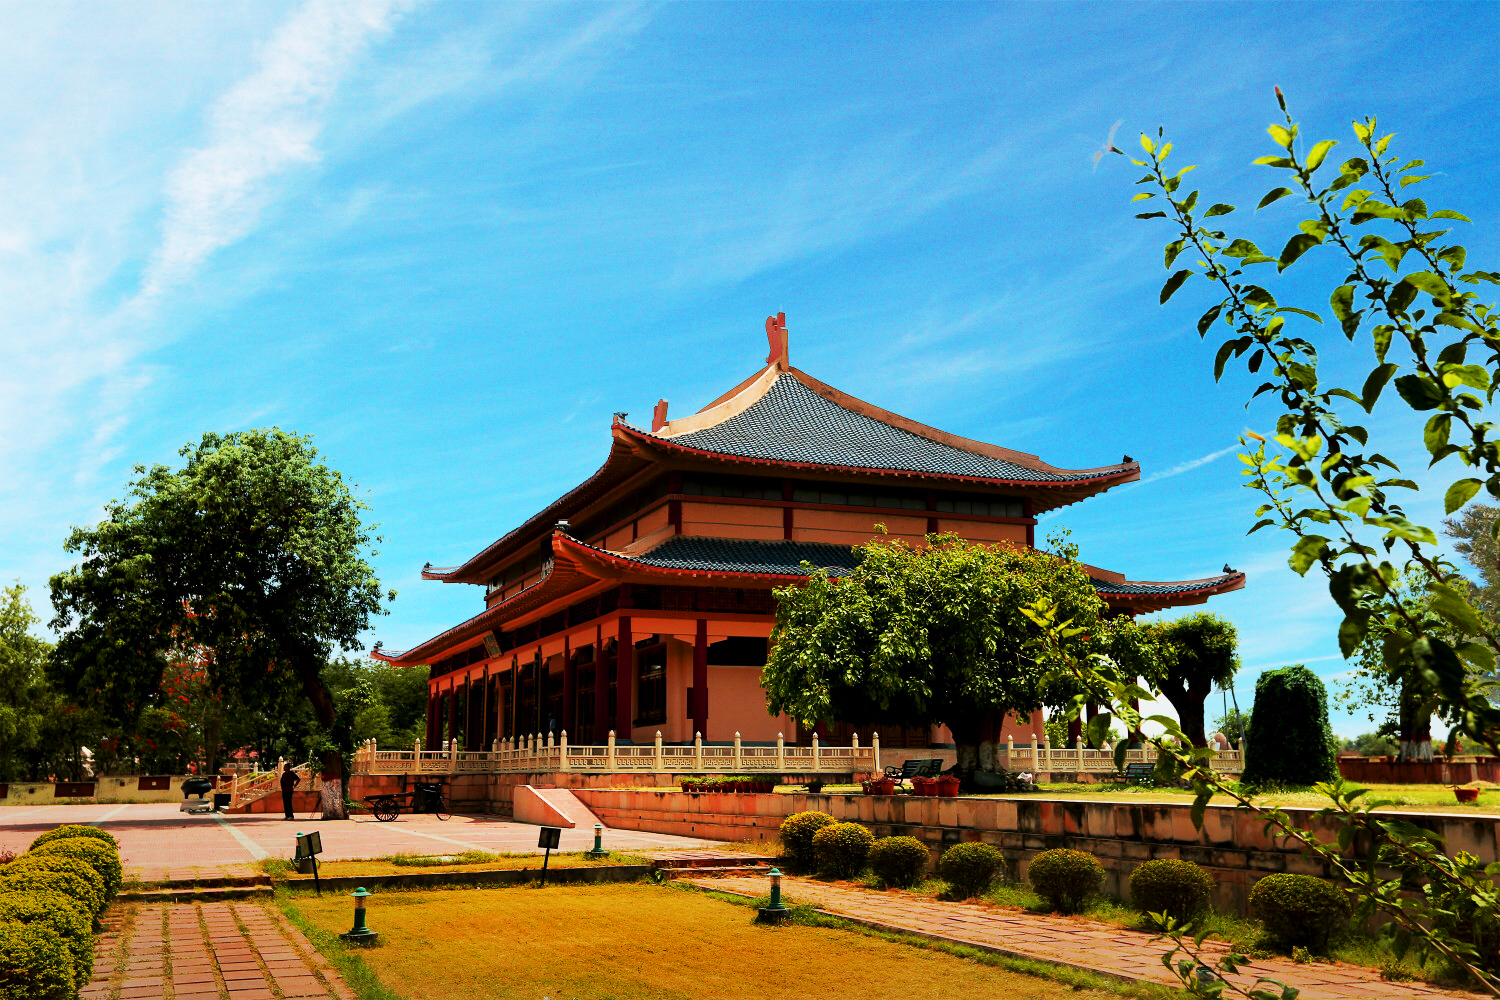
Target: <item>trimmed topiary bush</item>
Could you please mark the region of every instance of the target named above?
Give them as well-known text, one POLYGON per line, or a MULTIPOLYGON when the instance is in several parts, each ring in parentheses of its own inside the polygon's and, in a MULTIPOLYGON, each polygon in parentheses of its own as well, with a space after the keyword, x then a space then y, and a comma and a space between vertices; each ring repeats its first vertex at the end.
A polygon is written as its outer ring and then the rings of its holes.
POLYGON ((1328 718, 1326 688, 1312 671, 1300 664, 1262 673, 1257 680, 1255 700, 1251 718, 1274 725, 1274 732, 1268 728, 1263 737, 1258 737, 1253 724, 1245 742, 1245 766, 1241 781, 1248 787, 1287 786, 1305 786, 1338 779, 1339 775, 1335 757, 1336 745, 1328 718))
POLYGON ((944 852, 938 863, 938 871, 941 877, 949 883, 952 895, 961 900, 981 895, 988 890, 1003 868, 1003 856, 1000 850, 988 844, 972 842, 955 844, 944 852))
POLYGON ((1193 862, 1171 859, 1150 860, 1136 868, 1130 875, 1130 893, 1133 904, 1139 909, 1149 913, 1164 913, 1180 922, 1188 921, 1209 909, 1215 884, 1213 877, 1193 862))
POLYGON ((1032 860, 1028 868, 1028 878, 1034 890, 1050 903, 1055 912, 1066 914, 1081 912, 1088 898, 1102 887, 1105 877, 1103 867, 1095 856, 1087 852, 1065 849, 1053 849, 1041 853, 1032 860))
POLYGON ((28 853, 0 870, 0 893, 21 892, 57 892, 75 900, 88 911, 91 917, 97 915, 104 905, 104 879, 92 867, 81 861, 63 856, 28 853))
POLYGON ((54 840, 79 837, 91 837, 108 843, 118 853, 118 844, 115 838, 107 832, 97 827, 86 825, 71 824, 58 827, 40 835, 30 844, 30 849, 34 850, 39 846, 54 840))
POLYGON ((824 826, 816 832, 812 839, 812 849, 818 872, 828 877, 839 878, 853 878, 864 870, 874 838, 868 829, 859 824, 844 822, 824 826))
POLYGON ((1267 937, 1273 942, 1284 947, 1304 946, 1320 953, 1325 952, 1329 939, 1347 928, 1351 909, 1347 896, 1326 880, 1299 874, 1272 874, 1261 879, 1252 888, 1249 899, 1251 912, 1262 922, 1267 937))
POLYGON ((74 858, 91 866, 104 880, 104 899, 108 901, 114 898, 120 887, 123 875, 122 865, 118 852, 108 844, 96 838, 78 837, 50 841, 32 850, 32 856, 61 856, 74 858))
POLYGON ((812 868, 815 862, 812 845, 813 838, 820 829, 834 823, 833 817, 823 813, 810 811, 794 814, 787 817, 780 826, 780 835, 785 854, 801 868, 812 868))
POLYGON ((91 979, 94 956, 94 936, 92 930, 92 917, 75 901, 55 892, 25 892, 0 895, 0 922, 34 924, 58 938, 68 949, 74 962, 74 982, 86 983, 91 979))
POLYGON ((927 865, 928 851, 921 841, 909 836, 878 838, 870 847, 868 858, 870 868, 886 887, 907 888, 920 881, 927 865))
POLYGON ((0 921, 0 998, 7 1000, 69 1000, 76 996, 73 955, 64 943, 47 926, 40 924, 0 921))

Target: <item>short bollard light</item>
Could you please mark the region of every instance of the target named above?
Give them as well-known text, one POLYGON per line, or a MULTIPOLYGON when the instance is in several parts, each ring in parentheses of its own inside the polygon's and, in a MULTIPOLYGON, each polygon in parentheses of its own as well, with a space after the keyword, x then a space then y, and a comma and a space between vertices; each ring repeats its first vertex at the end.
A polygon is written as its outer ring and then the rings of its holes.
POLYGON ((379 934, 366 926, 366 915, 365 898, 373 894, 366 891, 363 887, 359 887, 351 895, 355 900, 354 922, 351 931, 340 935, 340 938, 352 944, 361 945, 367 945, 374 944, 379 934))
POLYGON ((602 858, 607 856, 609 852, 602 848, 602 823, 596 822, 594 825, 594 844, 592 849, 586 852, 587 856, 594 858, 602 858))
POLYGON ((769 906, 758 909, 761 922, 779 923, 787 919, 792 912, 790 908, 784 905, 781 899, 781 882, 782 874, 778 869, 773 867, 769 873, 771 881, 771 894, 769 906))

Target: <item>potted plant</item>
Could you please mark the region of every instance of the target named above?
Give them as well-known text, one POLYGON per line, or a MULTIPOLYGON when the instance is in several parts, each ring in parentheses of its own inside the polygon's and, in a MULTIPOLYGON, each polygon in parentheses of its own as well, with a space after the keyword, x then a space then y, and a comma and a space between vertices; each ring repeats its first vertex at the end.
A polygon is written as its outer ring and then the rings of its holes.
POLYGON ((959 792, 961 781, 956 775, 945 774, 936 779, 937 789, 937 794, 942 797, 956 797, 959 792))
POLYGON ((872 780, 873 794, 880 795, 891 795, 895 794, 895 781, 891 778, 882 776, 872 780))
POLYGON ((1476 788, 1460 787, 1455 786, 1453 790, 1457 800, 1460 803, 1471 803, 1477 801, 1477 799, 1480 789, 1476 788))
POLYGON ((812 779, 807 782, 808 793, 815 794, 821 793, 824 786, 824 781, 820 779, 812 779))
POLYGON ((914 794, 920 796, 935 796, 937 793, 936 780, 932 778, 919 776, 911 778, 914 794))

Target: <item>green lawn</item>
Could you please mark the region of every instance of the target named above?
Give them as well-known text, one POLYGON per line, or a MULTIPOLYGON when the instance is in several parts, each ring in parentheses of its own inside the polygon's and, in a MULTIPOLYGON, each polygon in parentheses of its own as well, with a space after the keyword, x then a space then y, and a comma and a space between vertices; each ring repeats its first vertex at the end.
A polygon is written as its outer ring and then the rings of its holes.
MULTIPOLYGON (((493 853, 481 851, 468 851, 450 855, 422 855, 400 854, 370 859, 356 859, 322 862, 319 867, 319 875, 324 878, 348 876, 405 874, 434 871, 453 872, 473 872, 533 868, 540 869, 543 857, 541 853, 493 853)), ((549 868, 565 868, 616 865, 646 864, 646 860, 638 856, 613 852, 601 859, 589 857, 585 852, 556 852, 550 856, 549 868)), ((275 878, 286 880, 290 884, 313 883, 313 876, 296 874, 293 866, 285 860, 268 858, 260 862, 261 867, 275 878)))
POLYGON ((1103 1000, 1121 995, 1161 995, 1157 989, 1099 988, 1024 974, 991 962, 832 927, 796 925, 773 927, 755 925, 751 908, 669 885, 627 884, 377 894, 368 899, 368 924, 382 936, 377 948, 344 950, 332 935, 349 930, 350 901, 333 896, 282 901, 293 918, 312 928, 315 942, 333 959, 364 1000, 533 1000, 542 997, 602 1000, 861 1000, 971 1000, 976 997, 1004 997, 1016 1000, 1103 1000))

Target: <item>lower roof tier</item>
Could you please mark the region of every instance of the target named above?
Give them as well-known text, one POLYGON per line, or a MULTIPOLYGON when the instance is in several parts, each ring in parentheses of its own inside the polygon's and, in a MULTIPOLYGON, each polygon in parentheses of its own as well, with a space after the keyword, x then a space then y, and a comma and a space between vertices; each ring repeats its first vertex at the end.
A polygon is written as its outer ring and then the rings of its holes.
MULTIPOLYGON (((853 571, 856 551, 845 545, 789 540, 755 540, 684 535, 671 537, 649 551, 629 556, 590 546, 560 531, 553 535, 551 565, 538 583, 410 650, 401 653, 374 650, 375 659, 406 665, 428 664, 487 637, 490 651, 507 651, 630 607, 663 606, 660 591, 681 590, 688 595, 677 602, 683 611, 774 614, 769 602, 746 608, 742 599, 723 606, 698 606, 691 595, 695 589, 710 588, 765 592, 807 578, 804 563, 838 577, 853 571), (638 589, 633 599, 627 591, 609 584, 624 584, 638 589)), ((1166 582, 1136 581, 1084 564, 1098 592, 1112 610, 1134 614, 1205 602, 1210 596, 1243 588, 1246 574, 1230 570, 1211 578, 1166 582)))

